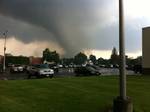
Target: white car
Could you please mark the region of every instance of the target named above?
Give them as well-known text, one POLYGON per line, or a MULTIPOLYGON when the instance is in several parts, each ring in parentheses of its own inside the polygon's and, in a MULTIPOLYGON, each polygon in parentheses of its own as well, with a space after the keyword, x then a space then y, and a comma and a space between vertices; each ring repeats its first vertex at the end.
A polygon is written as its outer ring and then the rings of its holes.
POLYGON ((23 72, 24 70, 23 66, 22 66, 18 64, 14 65, 12 65, 11 69, 10 67, 10 71, 11 73, 16 72, 23 72))
POLYGON ((29 72, 28 70, 29 74, 28 78, 31 78, 31 76, 36 76, 37 78, 44 77, 48 77, 52 78, 54 74, 54 70, 49 68, 50 67, 46 64, 35 64, 37 65, 33 65, 31 66, 29 72))

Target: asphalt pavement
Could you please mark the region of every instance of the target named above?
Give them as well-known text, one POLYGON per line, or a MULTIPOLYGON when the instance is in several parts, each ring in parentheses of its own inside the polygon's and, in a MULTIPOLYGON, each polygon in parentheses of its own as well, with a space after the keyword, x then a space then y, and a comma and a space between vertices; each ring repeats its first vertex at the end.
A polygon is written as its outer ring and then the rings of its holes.
MULTIPOLYGON (((28 75, 29 75, 27 72, 13 73, 12 74, 8 68, 5 72, 1 73, 0 74, 0 80, 19 80, 28 79, 28 75)), ((59 69, 59 72, 54 74, 54 77, 70 77, 75 76, 73 68, 63 68, 59 69)), ((30 77, 34 79, 35 78, 37 77, 32 76, 34 77, 30 77)))
MULTIPOLYGON (((0 80, 21 80, 28 79, 28 73, 25 72, 21 73, 10 73, 10 70, 8 69, 7 68, 6 72, 2 73, 0 73, 0 80)), ((73 77, 75 76, 74 69, 72 68, 63 68, 59 69, 59 72, 54 74, 54 78, 57 77, 73 77)), ((110 68, 101 68, 101 70, 102 76, 115 75, 119 75, 119 71, 118 69, 110 68)), ((127 75, 132 75, 135 73, 132 71, 126 71, 127 75)), ((32 77, 33 79, 37 77, 32 77)))

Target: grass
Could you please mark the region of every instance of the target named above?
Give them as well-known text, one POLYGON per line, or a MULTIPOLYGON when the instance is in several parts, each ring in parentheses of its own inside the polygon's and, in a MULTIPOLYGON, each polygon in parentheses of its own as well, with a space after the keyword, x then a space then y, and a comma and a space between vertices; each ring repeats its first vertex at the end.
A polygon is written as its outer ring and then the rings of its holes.
MULTIPOLYGON (((104 112, 105 108, 110 105, 112 105, 113 100, 117 95, 118 97, 118 77, 114 76, 109 76, 105 77, 85 77, 63 78, 44 79, 30 80, 20 80, 4 81, 0 81, 0 112, 104 112)), ((131 76, 127 78, 127 88, 128 96, 131 96, 133 100, 135 112, 150 112, 150 76, 131 76)))

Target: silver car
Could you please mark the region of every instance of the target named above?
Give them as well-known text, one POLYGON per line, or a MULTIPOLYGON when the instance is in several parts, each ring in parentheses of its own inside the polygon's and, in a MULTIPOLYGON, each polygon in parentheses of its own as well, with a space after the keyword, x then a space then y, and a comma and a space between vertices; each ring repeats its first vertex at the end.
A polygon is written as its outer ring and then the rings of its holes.
POLYGON ((44 77, 48 77, 52 78, 54 74, 54 70, 49 68, 50 67, 46 64, 35 64, 37 65, 32 65, 29 70, 28 72, 29 74, 28 78, 31 78, 31 76, 36 76, 37 78, 44 77))

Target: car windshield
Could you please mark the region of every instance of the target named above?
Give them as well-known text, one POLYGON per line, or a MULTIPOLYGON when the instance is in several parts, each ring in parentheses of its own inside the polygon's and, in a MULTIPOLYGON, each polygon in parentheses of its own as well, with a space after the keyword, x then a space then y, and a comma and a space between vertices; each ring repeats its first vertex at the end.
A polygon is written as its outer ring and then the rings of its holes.
POLYGON ((92 67, 87 67, 87 69, 91 71, 95 71, 96 69, 92 67))
POLYGON ((42 64, 38 65, 35 65, 35 67, 40 68, 49 68, 47 64, 42 64))
POLYGON ((14 67, 20 67, 22 65, 14 65, 14 67))
POLYGON ((90 66, 95 69, 101 69, 97 66, 90 66))

